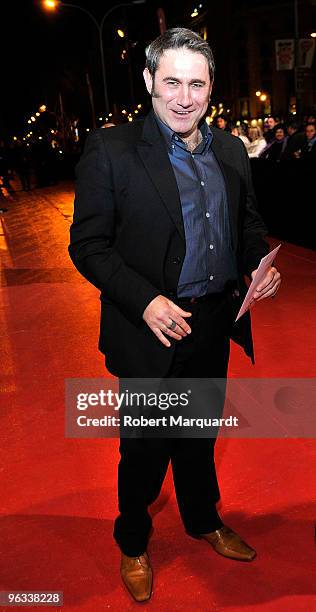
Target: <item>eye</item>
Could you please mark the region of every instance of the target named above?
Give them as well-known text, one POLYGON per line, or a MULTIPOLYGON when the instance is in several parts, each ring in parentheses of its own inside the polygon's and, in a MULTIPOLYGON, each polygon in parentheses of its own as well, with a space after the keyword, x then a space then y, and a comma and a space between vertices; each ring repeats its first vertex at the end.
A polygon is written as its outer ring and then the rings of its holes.
POLYGON ((195 88, 199 88, 203 87, 202 83, 196 82, 198 83, 194 83, 191 85, 195 88))
POLYGON ((167 84, 171 86, 177 86, 178 84, 178 82, 176 81, 171 80, 167 81, 167 84))

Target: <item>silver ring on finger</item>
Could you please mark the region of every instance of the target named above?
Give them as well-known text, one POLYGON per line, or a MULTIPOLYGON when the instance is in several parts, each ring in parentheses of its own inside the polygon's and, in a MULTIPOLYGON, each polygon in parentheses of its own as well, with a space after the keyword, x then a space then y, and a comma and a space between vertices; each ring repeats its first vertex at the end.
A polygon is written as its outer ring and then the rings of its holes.
POLYGON ((166 327, 173 332, 176 327, 177 324, 173 319, 171 323, 169 326, 166 327))

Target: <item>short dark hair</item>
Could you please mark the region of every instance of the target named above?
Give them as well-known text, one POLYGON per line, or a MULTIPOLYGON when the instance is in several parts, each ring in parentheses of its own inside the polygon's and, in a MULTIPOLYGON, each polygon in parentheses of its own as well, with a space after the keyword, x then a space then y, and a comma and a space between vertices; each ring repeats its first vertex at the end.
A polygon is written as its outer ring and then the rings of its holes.
POLYGON ((277 123, 273 128, 273 134, 275 135, 277 130, 283 130, 284 134, 286 134, 286 128, 284 124, 282 123, 277 123))
POLYGON ((168 30, 163 34, 158 37, 151 43, 147 49, 146 58, 146 67, 153 78, 159 65, 159 61, 164 52, 169 49, 179 49, 184 48, 194 52, 201 53, 206 59, 208 63, 211 82, 212 82, 214 78, 215 66, 213 54, 211 49, 207 42, 201 38, 198 34, 186 28, 173 28, 168 30))

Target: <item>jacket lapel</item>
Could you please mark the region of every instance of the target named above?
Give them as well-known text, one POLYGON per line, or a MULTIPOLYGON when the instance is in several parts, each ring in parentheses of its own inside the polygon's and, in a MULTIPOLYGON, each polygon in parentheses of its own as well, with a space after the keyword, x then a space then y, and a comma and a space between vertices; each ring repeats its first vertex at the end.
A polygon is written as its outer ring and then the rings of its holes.
POLYGON ((144 124, 142 140, 137 143, 136 147, 139 155, 148 173, 178 231, 183 240, 185 240, 182 212, 180 198, 176 180, 163 138, 160 132, 152 112, 147 117, 144 124))

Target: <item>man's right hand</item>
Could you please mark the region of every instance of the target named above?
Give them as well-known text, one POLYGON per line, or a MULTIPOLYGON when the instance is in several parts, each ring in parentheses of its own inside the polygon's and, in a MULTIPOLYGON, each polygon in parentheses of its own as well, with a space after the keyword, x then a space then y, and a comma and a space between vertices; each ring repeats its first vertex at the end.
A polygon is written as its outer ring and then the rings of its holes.
POLYGON ((150 302, 143 313, 143 319, 157 337, 166 347, 170 347, 172 343, 165 337, 168 335, 176 340, 180 340, 187 335, 191 333, 191 329, 183 317, 190 317, 192 313, 185 311, 164 296, 159 295, 150 302), (173 321, 176 325, 173 330, 169 328, 173 321))

